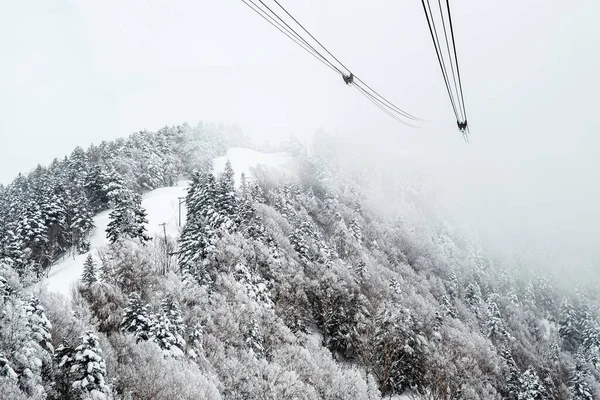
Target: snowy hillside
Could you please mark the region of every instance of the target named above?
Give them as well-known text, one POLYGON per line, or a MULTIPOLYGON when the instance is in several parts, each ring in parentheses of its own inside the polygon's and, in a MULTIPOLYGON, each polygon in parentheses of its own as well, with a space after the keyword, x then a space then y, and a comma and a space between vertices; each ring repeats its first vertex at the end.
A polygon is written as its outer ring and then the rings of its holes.
MULTIPOLYGON (((185 196, 189 182, 181 180, 176 187, 169 187, 161 188, 145 193, 142 198, 142 206, 146 209, 148 221, 146 228, 150 236, 163 235, 162 223, 166 223, 166 229, 168 237, 175 237, 179 236, 178 215, 178 198, 185 196)), ((213 160, 214 172, 217 176, 223 170, 228 159, 230 161, 235 172, 236 181, 239 185, 240 174, 244 173, 247 177, 252 178, 257 167, 275 168, 281 172, 292 173, 294 158, 285 153, 265 153, 245 148, 230 148, 225 155, 213 160)), ((83 272, 83 265, 88 253, 80 255, 69 254, 51 268, 48 279, 46 281, 49 290, 69 296, 73 283, 79 280, 83 272)), ((108 244, 105 232, 109 222, 109 209, 94 217, 95 228, 90 238, 92 255, 97 256, 97 250, 108 244)), ((182 203, 182 225, 185 221, 185 209, 182 203)))
MULTIPOLYGON (((146 228, 150 236, 163 235, 163 227, 159 224, 166 223, 167 236, 176 237, 178 233, 178 197, 185 197, 188 181, 180 181, 178 186, 162 188, 144 194, 142 198, 142 206, 147 210, 148 222, 146 228)), ((59 262, 52 267, 46 281, 49 290, 69 296, 72 284, 81 278, 83 270, 83 265, 88 253, 78 255, 67 255, 59 262)), ((96 256, 97 250, 108 243, 105 232, 109 222, 109 209, 94 217, 95 228, 90 238, 92 255, 96 256)))

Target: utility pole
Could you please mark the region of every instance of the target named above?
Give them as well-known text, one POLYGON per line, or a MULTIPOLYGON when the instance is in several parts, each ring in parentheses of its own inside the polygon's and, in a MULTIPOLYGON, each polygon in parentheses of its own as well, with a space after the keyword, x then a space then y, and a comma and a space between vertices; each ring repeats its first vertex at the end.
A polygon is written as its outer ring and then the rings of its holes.
POLYGON ((165 266, 163 270, 163 276, 169 268, 169 259, 170 255, 169 254, 169 250, 167 240, 166 227, 166 223, 162 223, 158 225, 163 227, 164 239, 164 244, 166 255, 166 261, 165 266))
POLYGON ((166 245, 167 241, 166 226, 166 222, 165 224, 164 222, 158 225, 163 227, 164 238, 164 242, 166 245))
POLYGON ((181 206, 183 202, 185 199, 185 197, 178 197, 178 226, 181 227, 181 206))

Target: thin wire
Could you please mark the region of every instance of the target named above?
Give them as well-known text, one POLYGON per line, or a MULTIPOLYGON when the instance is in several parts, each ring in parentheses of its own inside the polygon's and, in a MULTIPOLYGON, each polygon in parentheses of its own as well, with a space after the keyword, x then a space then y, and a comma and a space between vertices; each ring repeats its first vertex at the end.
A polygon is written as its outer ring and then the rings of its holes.
POLYGON ((325 65, 331 69, 337 74, 338 70, 327 62, 327 61, 320 57, 315 54, 284 29, 271 21, 268 18, 274 19, 268 15, 269 14, 264 15, 258 10, 251 6, 259 7, 250 0, 249 4, 247 0, 242 0, 243 3, 281 32, 285 34, 289 38, 293 41, 299 46, 310 54, 325 65))
POLYGON ((274 0, 274 1, 290 18, 308 34, 318 45, 322 48, 336 61, 350 74, 350 70, 340 61, 323 45, 298 21, 280 4, 278 0, 274 0))
POLYGON ((312 50, 317 54, 324 60, 334 68, 339 72, 337 73, 344 74, 341 70, 335 66, 328 60, 319 52, 303 38, 286 22, 273 11, 269 6, 265 4, 263 0, 258 0, 268 11, 280 21, 292 32, 301 40, 312 50))
POLYGON ((435 27, 435 22, 431 13, 431 8, 429 5, 429 0, 426 1, 429 7, 430 13, 428 13, 425 3, 426 0, 422 0, 422 3, 424 11, 428 24, 434 46, 438 60, 442 73, 444 80, 450 99, 455 115, 457 119, 459 118, 456 110, 456 106, 452 95, 449 87, 445 65, 441 56, 441 52, 439 48, 439 43, 440 42, 436 41, 437 37, 437 31, 435 27), (431 14, 431 21, 430 18, 430 14, 431 14))
MULTIPOLYGON (((426 0, 427 2, 427 6, 431 20, 430 31, 433 27, 432 36, 434 39, 434 46, 436 49, 436 53, 438 57, 438 61, 442 64, 441 65, 442 72, 447 90, 451 101, 456 118, 459 120, 456 103, 452 92, 450 86, 447 70, 441 47, 433 13, 430 4, 430 0, 426 0)), ((443 19, 443 16, 440 17, 443 19)))
MULTIPOLYGON (((458 101, 460 101, 459 92, 459 85, 458 85, 454 68, 452 57, 450 50, 450 45, 448 39, 447 30, 441 3, 441 0, 437 0, 442 22, 443 26, 443 30, 446 44, 446 48, 449 59, 452 76, 453 80, 454 88, 458 101)), ((462 113, 461 104, 459 103, 458 111, 460 116, 462 117, 462 113)))
MULTIPOLYGON (((273 0, 294 22, 301 28, 326 52, 350 74, 351 72, 349 68, 344 64, 331 52, 314 36, 292 15, 288 12, 286 8, 282 6, 278 0, 273 0)), ((407 118, 414 120, 420 120, 420 119, 401 109, 392 103, 381 95, 376 91, 369 86, 363 81, 357 78, 355 74, 354 79, 359 81, 367 88, 371 91, 373 95, 380 98, 382 102, 387 103, 388 106, 392 108, 397 112, 407 118)))
POLYGON ((456 43, 454 34, 452 21, 449 3, 449 0, 446 0, 447 7, 452 40, 454 52, 456 63, 458 79, 459 81, 460 93, 465 121, 467 121, 466 109, 464 101, 464 97, 463 92, 461 78, 458 61, 456 47, 456 43))
POLYGON ((377 99, 363 89, 357 86, 355 86, 359 91, 362 94, 376 106, 389 116, 399 122, 405 125, 411 126, 396 116, 387 109, 382 106, 377 100, 377 99))
POLYGON ((379 94, 367 84, 355 75, 354 79, 359 82, 372 92, 376 96, 380 98, 382 102, 386 103, 389 107, 393 109, 400 114, 406 117, 407 118, 417 121, 422 121, 422 119, 420 119, 404 111, 396 106, 388 100, 379 94))
MULTIPOLYGON (((297 44, 335 72, 344 76, 345 74, 330 61, 328 60, 308 42, 303 38, 288 24, 268 6, 262 0, 258 0, 273 16, 269 15, 268 13, 252 0, 247 0, 255 7, 253 7, 245 0, 241 0, 251 9, 297 44), (280 22, 279 22, 272 17, 275 16, 280 22)), ((370 93, 364 88, 360 88, 363 93, 376 105, 395 119, 408 126, 415 127, 415 126, 402 121, 388 110, 382 107, 386 107, 399 114, 407 118, 414 120, 421 120, 401 109, 382 96, 364 82, 356 77, 353 77, 367 88, 374 93, 370 93)), ((336 61, 345 69, 349 72, 351 71, 342 63, 326 48, 276 0, 274 0, 276 4, 322 48, 336 61)))
POLYGON ((391 117, 404 125, 414 128, 418 128, 418 127, 408 123, 392 113, 379 99, 375 98, 372 94, 368 92, 363 88, 357 85, 353 85, 362 94, 366 97, 374 104, 384 112, 391 117))

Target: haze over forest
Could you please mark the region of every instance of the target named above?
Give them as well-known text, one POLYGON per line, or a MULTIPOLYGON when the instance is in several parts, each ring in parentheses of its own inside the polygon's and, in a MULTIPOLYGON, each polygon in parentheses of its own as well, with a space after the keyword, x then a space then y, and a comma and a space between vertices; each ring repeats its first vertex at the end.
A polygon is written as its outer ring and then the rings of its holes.
MULTIPOLYGON (((115 399, 135 397, 148 380, 113 355, 125 350, 160 370, 186 366, 175 380, 185 394, 204 389, 208 398, 244 398, 250 389, 227 376, 261 366, 266 377, 281 372, 305 398, 329 398, 325 372, 308 373, 292 368, 295 361, 329 364, 344 396, 359 392, 366 398, 407 394, 444 398, 572 398, 577 390, 600 397, 600 299, 592 289, 600 277, 600 177, 598 100, 600 60, 600 3, 588 0, 572 4, 545 1, 451 2, 452 17, 470 133, 467 144, 458 129, 420 2, 278 0, 354 73, 399 107, 422 119, 414 129, 390 118, 357 90, 312 57, 238 1, 109 1, 96 3, 50 0, 0 4, 0 299, 12 310, 3 323, 21 333, 13 338, 0 328, 0 382, 4 391, 28 398, 84 398, 93 390, 115 399), (78 344, 104 349, 108 368, 100 373, 106 382, 88 391, 61 364, 58 355, 76 356, 78 344), (370 335, 384 347, 402 338, 419 350, 396 371, 385 366, 382 347, 369 347, 359 339, 370 335), (451 349, 477 360, 473 378, 454 387, 439 382, 472 367, 452 359, 451 349), (224 165, 227 158, 246 164, 247 189, 233 185, 239 169, 212 171, 210 165, 224 165), (176 198, 189 189, 184 215, 192 224, 174 224, 176 198), (171 324, 173 352, 160 343, 160 323, 171 324), (172 223, 162 242, 154 236, 163 217, 172 223), (143 314, 148 326, 122 325, 143 314), (340 297, 328 315, 329 288, 340 297), (284 169, 278 162, 290 156, 297 168, 284 169), (110 280, 110 272, 128 275, 124 282, 110 280), (278 166, 256 168, 264 159, 278 166), (253 310, 241 316, 235 306, 253 310), (18 349, 32 349, 28 359, 18 349)), ((279 393, 286 384, 271 386, 256 377, 254 393, 279 393)))

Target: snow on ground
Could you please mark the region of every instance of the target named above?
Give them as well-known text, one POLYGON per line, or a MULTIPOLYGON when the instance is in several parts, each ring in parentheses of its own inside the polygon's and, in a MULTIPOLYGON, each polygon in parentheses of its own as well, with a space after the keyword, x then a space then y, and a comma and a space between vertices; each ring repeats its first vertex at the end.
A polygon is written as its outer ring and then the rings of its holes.
MULTIPOLYGON (((144 194, 142 198, 142 206, 147 210, 148 220, 146 228, 150 236, 163 235, 163 227, 159 224, 166 223, 167 236, 177 237, 179 233, 178 220, 178 198, 186 195, 188 181, 180 181, 177 186, 161 188, 144 194)), ((79 280, 83 272, 83 264, 89 252, 81 255, 73 254, 68 254, 51 268, 48 278, 45 282, 50 291, 60 293, 69 297, 73 283, 79 280)), ((109 211, 104 211, 94 217, 95 228, 90 237, 92 255, 97 259, 97 250, 108 244, 105 231, 109 222, 109 211)), ((185 220, 185 210, 182 209, 182 224, 185 220)))
MULTIPOLYGON (((144 194, 142 198, 142 205, 147 211, 148 223, 146 227, 150 236, 163 235, 163 227, 159 224, 166 223, 166 231, 168 236, 175 237, 179 236, 178 215, 178 197, 185 197, 189 181, 181 181, 174 187, 167 187, 154 190, 144 194)), ((285 153, 265 153, 245 148, 230 148, 224 156, 216 158, 213 162, 215 175, 221 173, 229 159, 236 174, 236 180, 238 184, 242 172, 250 178, 254 177, 254 171, 259 167, 273 168, 283 173, 292 171, 294 158, 285 153)), ((68 254, 52 266, 45 283, 50 291, 60 293, 69 297, 74 283, 79 280, 83 272, 83 264, 89 253, 80 255, 68 254)), ((108 244, 105 232, 109 222, 109 211, 104 211, 94 217, 95 228, 90 237, 92 255, 97 259, 98 250, 108 244)), ((182 203, 181 218, 182 225, 185 221, 185 208, 182 203)))
POLYGON ((295 158, 286 153, 266 153, 246 148, 232 148, 227 151, 225 156, 218 157, 213 161, 214 173, 218 175, 224 170, 227 159, 231 162, 235 175, 236 184, 239 185, 240 177, 243 172, 248 179, 256 178, 255 171, 259 168, 273 169, 284 174, 290 174, 294 169, 295 158))

